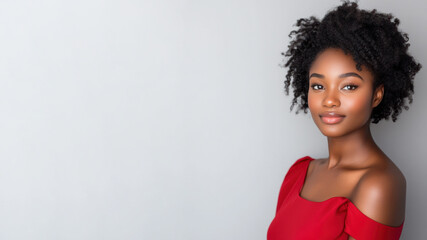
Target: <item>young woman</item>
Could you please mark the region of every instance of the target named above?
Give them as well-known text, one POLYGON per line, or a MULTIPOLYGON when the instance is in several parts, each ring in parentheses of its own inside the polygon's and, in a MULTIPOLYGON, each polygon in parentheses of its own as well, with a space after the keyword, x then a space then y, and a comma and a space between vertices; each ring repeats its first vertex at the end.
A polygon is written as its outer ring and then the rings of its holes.
POLYGON ((375 10, 367 11, 358 9, 357 3, 346 2, 332 10, 320 21, 314 17, 297 20, 298 30, 292 31, 289 36, 294 37, 285 56, 289 58, 284 67, 289 67, 285 83, 286 94, 289 94, 289 86, 293 87, 294 98, 291 109, 296 105, 305 112, 309 109, 313 120, 328 142, 329 158, 315 159, 308 156, 299 159, 289 168, 281 187, 275 217, 268 228, 267 240, 330 240, 334 239, 381 240, 399 239, 404 224, 405 214, 406 181, 404 176, 398 168, 375 143, 370 132, 370 123, 377 123, 381 120, 390 118, 395 121, 403 108, 408 109, 407 102, 412 103, 413 79, 421 67, 408 53, 409 44, 407 34, 398 31, 399 20, 390 14, 379 13, 375 10))

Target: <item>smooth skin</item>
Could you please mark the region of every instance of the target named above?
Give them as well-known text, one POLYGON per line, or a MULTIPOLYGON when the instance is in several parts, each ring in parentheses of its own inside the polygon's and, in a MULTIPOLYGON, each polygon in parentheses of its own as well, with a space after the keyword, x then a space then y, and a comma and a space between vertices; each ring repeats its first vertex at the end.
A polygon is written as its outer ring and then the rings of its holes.
MULTIPOLYGON (((336 48, 329 48, 318 54, 309 71, 309 81, 308 104, 313 120, 323 135, 327 137, 328 142, 329 158, 312 160, 309 165, 306 178, 300 195, 305 199, 316 202, 321 202, 333 197, 339 196, 348 198, 358 209, 368 217, 380 223, 390 226, 399 226, 405 218, 406 180, 403 174, 398 168, 381 150, 375 143, 370 130, 370 116, 372 111, 381 101, 384 94, 384 88, 381 84, 376 90, 373 86, 374 78, 372 72, 362 65, 362 71, 357 71, 356 64, 351 56, 336 48), (334 112, 344 116, 341 122, 335 124, 325 123, 319 116, 326 112, 334 112)), ((348 240, 355 240, 351 235, 348 240)))

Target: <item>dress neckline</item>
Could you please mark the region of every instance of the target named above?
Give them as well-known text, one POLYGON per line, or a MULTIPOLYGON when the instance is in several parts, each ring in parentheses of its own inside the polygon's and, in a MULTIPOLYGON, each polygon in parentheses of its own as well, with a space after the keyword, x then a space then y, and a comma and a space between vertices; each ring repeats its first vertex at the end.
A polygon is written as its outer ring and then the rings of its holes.
POLYGON ((347 201, 349 201, 349 199, 345 197, 339 196, 331 197, 325 200, 318 202, 309 200, 302 197, 301 194, 303 187, 305 183, 306 177, 307 179, 308 168, 311 161, 314 160, 314 159, 308 156, 305 158, 309 160, 304 167, 304 173, 299 185, 297 194, 299 199, 300 199, 307 202, 315 204, 319 204, 323 203, 337 199, 343 199, 347 201))
POLYGON ((303 177, 300 178, 298 189, 297 194, 298 199, 310 204, 316 204, 320 205, 320 204, 335 200, 343 200, 343 202, 347 202, 348 207, 350 208, 350 207, 354 209, 358 214, 372 222, 376 224, 379 224, 385 227, 393 229, 402 228, 404 224, 405 220, 404 218, 403 222, 398 226, 392 226, 386 225, 375 220, 367 216, 356 207, 348 198, 340 196, 337 196, 329 198, 323 201, 317 202, 309 200, 304 198, 300 195, 304 185, 307 175, 309 164, 314 159, 309 156, 305 156, 304 160, 310 160, 308 161, 304 161, 305 166, 303 168, 304 172, 303 177))

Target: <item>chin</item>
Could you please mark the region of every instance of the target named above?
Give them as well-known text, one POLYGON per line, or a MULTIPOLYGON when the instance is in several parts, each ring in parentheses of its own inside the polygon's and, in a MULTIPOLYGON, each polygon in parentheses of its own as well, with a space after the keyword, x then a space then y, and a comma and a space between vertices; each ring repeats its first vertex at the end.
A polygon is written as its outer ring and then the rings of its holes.
POLYGON ((334 130, 336 129, 319 129, 324 136, 329 137, 340 137, 345 135, 349 133, 348 132, 344 132, 338 129, 334 130))
POLYGON ((318 128, 323 135, 327 137, 339 137, 344 136, 348 134, 353 130, 355 129, 346 129, 349 127, 344 125, 346 124, 341 123, 337 124, 326 124, 320 121, 319 119, 319 122, 315 122, 318 128))
POLYGON ((338 137, 342 137, 358 131, 363 129, 365 125, 363 124, 351 124, 351 127, 347 124, 341 124, 343 123, 333 125, 329 125, 322 123, 316 123, 316 124, 318 128, 324 136, 334 138, 338 137))

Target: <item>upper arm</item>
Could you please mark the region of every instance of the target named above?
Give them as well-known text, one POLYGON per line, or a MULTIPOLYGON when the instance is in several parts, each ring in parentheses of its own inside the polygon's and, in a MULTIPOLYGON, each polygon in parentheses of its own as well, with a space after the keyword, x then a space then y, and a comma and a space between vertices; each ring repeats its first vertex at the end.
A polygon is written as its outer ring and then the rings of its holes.
POLYGON ((405 217, 406 181, 402 173, 392 172, 384 170, 372 170, 362 177, 352 197, 353 204, 366 216, 382 224, 390 226, 399 226, 403 221, 405 217))

